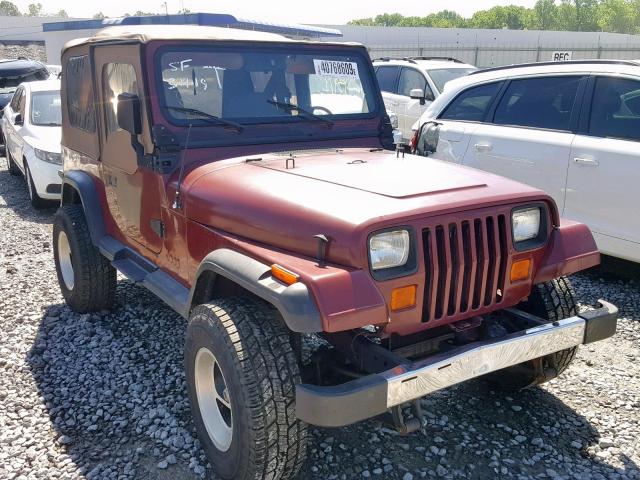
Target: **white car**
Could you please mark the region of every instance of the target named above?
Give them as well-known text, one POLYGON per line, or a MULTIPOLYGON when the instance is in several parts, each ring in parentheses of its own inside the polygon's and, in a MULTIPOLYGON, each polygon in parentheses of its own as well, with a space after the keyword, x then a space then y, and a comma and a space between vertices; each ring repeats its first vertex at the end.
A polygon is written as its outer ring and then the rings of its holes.
POLYGON ((61 117, 60 80, 46 80, 24 83, 18 86, 10 103, 5 107, 2 119, 2 128, 5 137, 6 153, 10 173, 14 175, 22 173, 25 177, 32 205, 36 208, 43 208, 49 205, 48 200, 59 200, 61 191, 61 179, 57 173, 61 168, 61 117))
POLYGON ((389 58, 382 58, 373 62, 379 86, 382 92, 383 99, 388 113, 394 113, 398 116, 399 128, 405 142, 412 138, 412 127, 435 98, 443 92, 446 83, 456 78, 477 70, 474 66, 449 57, 408 57, 399 59, 389 58))
POLYGON ((434 102, 423 116, 421 128, 416 141, 416 152, 438 159, 463 164, 511 178, 544 190, 554 198, 563 217, 588 224, 602 253, 640 263, 640 217, 636 210, 640 200, 640 61, 600 60, 514 66, 481 71, 450 83, 445 93, 434 102))

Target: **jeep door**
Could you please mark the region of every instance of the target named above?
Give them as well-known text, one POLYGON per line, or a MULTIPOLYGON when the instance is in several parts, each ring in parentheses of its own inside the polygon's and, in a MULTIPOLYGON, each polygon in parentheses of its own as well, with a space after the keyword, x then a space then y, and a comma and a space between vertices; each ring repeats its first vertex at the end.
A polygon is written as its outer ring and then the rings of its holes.
POLYGON ((545 191, 552 196, 561 212, 564 205, 568 163, 578 117, 578 100, 581 96, 586 78, 582 76, 543 76, 510 80, 489 116, 488 121, 479 125, 472 136, 463 161, 464 164, 520 181, 545 191))
POLYGON ((635 261, 640 261, 640 217, 637 212, 640 201, 640 78, 633 76, 596 76, 590 80, 586 95, 585 110, 581 116, 582 122, 573 144, 568 172, 566 204, 564 214, 568 218, 586 223, 592 231, 600 250, 604 253, 635 261))
MULTIPOLYGON (((108 207, 113 218, 122 233, 141 246, 153 253, 159 252, 162 247, 162 233, 153 227, 160 224, 161 212, 161 178, 142 162, 132 145, 132 137, 130 133, 120 128, 117 122, 117 107, 118 95, 124 93, 137 94, 144 106, 143 75, 141 67, 139 46, 135 45, 97 46, 94 51, 95 76, 100 106, 101 165, 108 207)), ((143 145, 145 153, 151 153, 153 148, 149 135, 149 125, 145 107, 141 109, 142 119, 142 134, 134 138, 143 145)))

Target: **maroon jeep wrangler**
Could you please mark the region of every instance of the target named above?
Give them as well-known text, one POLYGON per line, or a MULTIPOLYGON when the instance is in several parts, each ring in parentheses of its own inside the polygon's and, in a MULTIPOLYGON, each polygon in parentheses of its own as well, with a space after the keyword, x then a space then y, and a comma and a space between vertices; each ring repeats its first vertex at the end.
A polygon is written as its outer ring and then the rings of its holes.
POLYGON ((579 313, 566 275, 598 264, 600 255, 586 226, 561 220, 552 198, 540 191, 488 173, 388 150, 391 130, 367 51, 361 45, 296 41, 272 34, 207 27, 139 27, 106 29, 92 38, 68 43, 62 56, 63 194, 52 235, 59 283, 67 304, 78 313, 109 309, 115 301, 116 271, 149 289, 188 320, 184 351, 187 385, 198 435, 214 469, 224 479, 292 479, 305 460, 308 424, 336 428, 379 415, 405 434, 422 427, 421 396, 479 376, 507 388, 523 388, 554 378, 569 366, 578 346, 614 335, 617 309, 603 300, 595 309, 579 313), (310 353, 308 336, 320 337, 322 345, 310 353))

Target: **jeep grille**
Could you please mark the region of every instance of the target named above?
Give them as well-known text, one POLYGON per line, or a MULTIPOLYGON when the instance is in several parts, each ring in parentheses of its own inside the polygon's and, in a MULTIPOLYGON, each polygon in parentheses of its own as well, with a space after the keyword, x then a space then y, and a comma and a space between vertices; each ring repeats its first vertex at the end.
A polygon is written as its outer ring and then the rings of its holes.
POLYGON ((463 315, 466 317, 475 310, 485 309, 502 301, 508 255, 506 218, 504 214, 500 214, 435 225, 422 230, 422 237, 425 266, 425 278, 422 322, 438 321, 463 315))

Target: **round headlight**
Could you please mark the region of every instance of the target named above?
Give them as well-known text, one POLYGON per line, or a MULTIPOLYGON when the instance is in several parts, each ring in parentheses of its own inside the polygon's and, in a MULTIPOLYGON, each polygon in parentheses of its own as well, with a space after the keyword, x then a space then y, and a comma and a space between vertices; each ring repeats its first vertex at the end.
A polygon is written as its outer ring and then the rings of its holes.
POLYGON ((369 253, 372 270, 379 270, 401 266, 406 264, 409 258, 410 246, 410 236, 408 230, 398 230, 394 231, 389 231, 377 234, 370 237, 369 244, 369 253))
POLYGON ((540 231, 541 211, 539 207, 532 207, 513 211, 512 216, 513 238, 514 243, 518 243, 538 237, 540 231))

